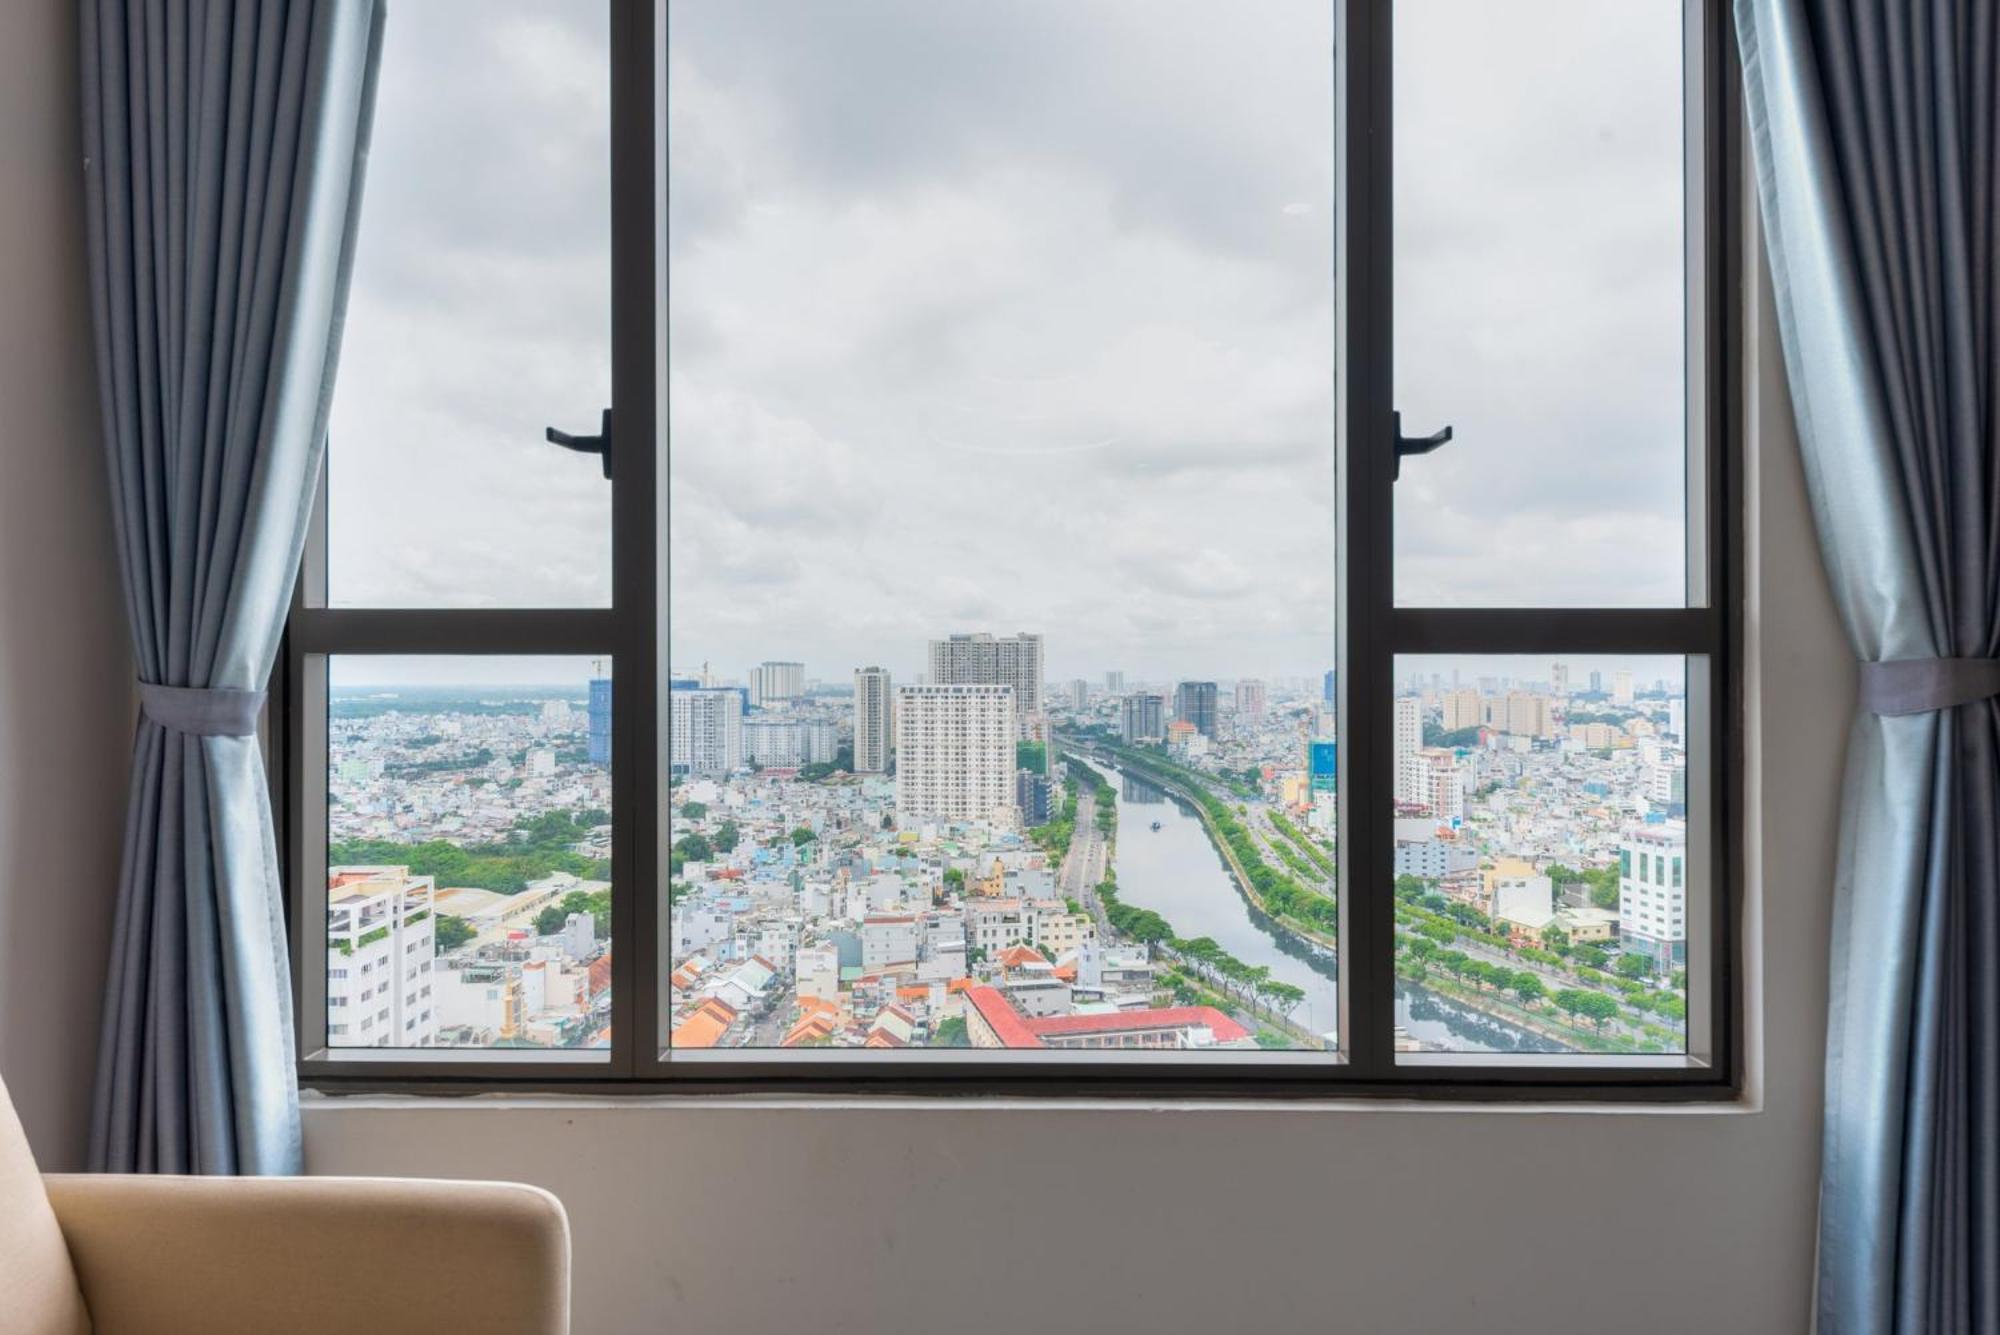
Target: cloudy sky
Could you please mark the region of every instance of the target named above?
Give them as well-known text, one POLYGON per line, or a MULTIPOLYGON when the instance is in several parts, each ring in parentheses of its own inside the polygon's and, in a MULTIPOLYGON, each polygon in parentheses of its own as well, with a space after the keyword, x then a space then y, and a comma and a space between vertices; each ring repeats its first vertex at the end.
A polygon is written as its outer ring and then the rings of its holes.
MULTIPOLYGON (((828 679, 869 661, 913 673, 928 638, 953 630, 1043 631, 1052 679, 1119 669, 1134 677, 1314 674, 1331 662, 1333 520, 1332 34, 1327 0, 674 0, 668 49, 672 661, 732 676, 763 657, 797 658, 828 679)), ((1678 10, 1669 0, 1406 0, 1398 14, 1398 395, 1413 430, 1450 420, 1460 437, 1444 454, 1407 466, 1398 499, 1399 595, 1432 603, 1672 603, 1680 597, 1681 270, 1678 10)), ((417 0, 392 15, 353 302, 334 418, 331 593, 337 605, 589 605, 609 597, 608 492, 593 465, 540 444, 543 425, 592 426, 609 382, 603 6, 583 0, 417 0)))

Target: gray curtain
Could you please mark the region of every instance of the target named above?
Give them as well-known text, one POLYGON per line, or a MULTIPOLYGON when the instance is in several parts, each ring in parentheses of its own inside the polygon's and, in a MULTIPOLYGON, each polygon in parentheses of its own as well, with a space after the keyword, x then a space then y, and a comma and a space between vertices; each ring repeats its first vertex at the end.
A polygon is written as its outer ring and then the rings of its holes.
POLYGON ((100 402, 113 512, 141 698, 93 1113, 90 1162, 98 1171, 296 1173, 300 1148, 281 881, 256 722, 294 584, 321 460, 383 20, 378 0, 86 0, 82 10, 84 173, 100 402))
POLYGON ((1832 954, 1817 1307, 1822 1335, 2000 1330, 2000 707, 2000 607, 2000 474, 1996 454, 1996 152, 2000 147, 2000 7, 1987 0, 1737 0, 1736 12, 1762 215, 1788 372, 1825 562, 1864 677, 1845 778, 1832 954))

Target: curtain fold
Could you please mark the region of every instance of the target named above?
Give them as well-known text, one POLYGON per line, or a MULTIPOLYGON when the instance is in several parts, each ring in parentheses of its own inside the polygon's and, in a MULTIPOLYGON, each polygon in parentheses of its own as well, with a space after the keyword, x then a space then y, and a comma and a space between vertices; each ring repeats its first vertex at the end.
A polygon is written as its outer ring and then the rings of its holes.
POLYGON ((275 660, 320 470, 384 21, 382 0, 84 0, 81 42, 86 208, 101 417, 111 479, 112 517, 141 692, 93 1111, 90 1162, 97 1171, 283 1173, 300 1170, 300 1144, 282 891, 269 791, 253 718, 275 660))
POLYGON ((1816 1309, 1822 1335, 2000 1330, 2000 841, 2000 707, 1991 696, 2000 641, 2000 467, 1996 465, 1996 146, 2000 146, 2000 58, 1994 5, 1978 0, 1736 0, 1736 17, 1763 228, 1809 489, 1830 581, 1868 687, 1852 728, 1845 780, 1832 947, 1816 1309))

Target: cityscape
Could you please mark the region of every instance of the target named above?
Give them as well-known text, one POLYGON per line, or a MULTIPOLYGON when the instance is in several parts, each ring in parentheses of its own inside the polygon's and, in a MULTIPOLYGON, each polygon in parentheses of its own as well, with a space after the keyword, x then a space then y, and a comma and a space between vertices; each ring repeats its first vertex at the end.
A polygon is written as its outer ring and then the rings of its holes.
MULTIPOLYGON (((672 675, 668 695, 667 1026, 673 1049, 1337 1051, 1338 783, 1334 675, 1145 682, 1114 671, 1049 683, 1041 634, 960 632, 934 638, 911 682, 870 664, 819 677, 797 660, 770 659, 728 676, 703 667, 672 675)), ((1688 914, 1687 713, 1679 658, 1559 661, 1402 659, 1394 719, 1396 1042, 1401 1052, 1684 1052, 1688 914)), ((610 1041, 610 682, 602 667, 579 662, 573 685, 337 686, 330 717, 328 1041, 336 1047, 603 1047, 610 1041)))

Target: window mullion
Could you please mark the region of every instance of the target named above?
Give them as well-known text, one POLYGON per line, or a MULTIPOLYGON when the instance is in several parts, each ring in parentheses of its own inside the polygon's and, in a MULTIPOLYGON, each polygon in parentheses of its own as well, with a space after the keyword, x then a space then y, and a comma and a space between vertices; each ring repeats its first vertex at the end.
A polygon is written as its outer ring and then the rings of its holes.
POLYGON ((658 1048, 658 858, 659 802, 657 757, 658 603, 657 293, 655 270, 661 221, 655 214, 655 24, 662 7, 657 0, 611 0, 612 302, 612 411, 619 448, 613 483, 614 739, 612 758, 615 843, 613 855, 612 1045, 614 1070, 622 1077, 653 1069, 658 1048))
POLYGON ((1393 916, 1390 911, 1392 810, 1387 789, 1374 779, 1388 770, 1391 658, 1387 623, 1392 594, 1391 470, 1392 390, 1391 14, 1389 0, 1343 0, 1337 17, 1338 219, 1336 338, 1341 503, 1338 520, 1342 591, 1339 609, 1340 673, 1336 711, 1343 743, 1339 779, 1342 1045, 1354 1075, 1376 1078, 1389 1072, 1393 1062, 1393 916))

